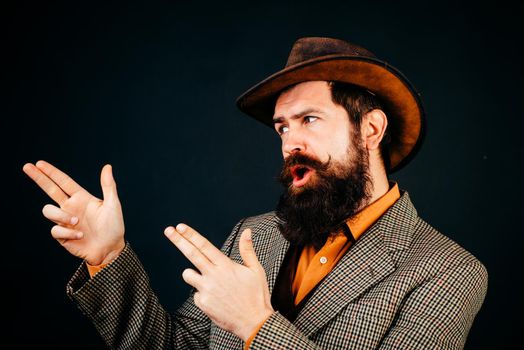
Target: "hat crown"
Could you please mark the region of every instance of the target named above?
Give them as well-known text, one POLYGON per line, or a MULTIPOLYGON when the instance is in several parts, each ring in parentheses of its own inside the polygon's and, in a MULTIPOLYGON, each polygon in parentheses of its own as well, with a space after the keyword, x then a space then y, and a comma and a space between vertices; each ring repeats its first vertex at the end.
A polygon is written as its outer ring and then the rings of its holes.
POLYGON ((352 43, 343 40, 323 37, 305 37, 297 40, 294 44, 290 52, 286 65, 287 67, 312 59, 329 55, 345 55, 367 57, 375 58, 375 55, 368 50, 352 43))

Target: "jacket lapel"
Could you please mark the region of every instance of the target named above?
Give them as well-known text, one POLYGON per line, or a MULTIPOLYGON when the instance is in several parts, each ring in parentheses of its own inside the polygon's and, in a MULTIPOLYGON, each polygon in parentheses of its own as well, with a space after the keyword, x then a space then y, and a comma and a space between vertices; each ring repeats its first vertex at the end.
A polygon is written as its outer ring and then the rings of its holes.
POLYGON ((276 254, 275 254, 274 258, 269 260, 270 266, 269 264, 269 269, 266 269, 268 272, 267 278, 270 295, 272 294, 278 274, 285 256, 290 244, 287 240, 286 241, 277 229, 275 236, 280 237, 273 242, 276 246, 275 250, 276 254))
MULTIPOLYGON (((266 221, 261 224, 257 223, 262 229, 257 230, 257 234, 253 235, 253 243, 256 254, 261 264, 266 272, 266 276, 270 294, 272 294, 278 274, 283 261, 290 244, 281 234, 278 228, 278 224, 280 221, 274 214, 270 217, 265 219, 270 221, 266 221)), ((237 257, 241 260, 240 256, 237 257)))
POLYGON ((405 249, 409 246, 417 215, 416 211, 409 198, 408 192, 404 192, 400 199, 373 225, 363 235, 348 251, 331 272, 317 288, 300 313, 294 323, 307 337, 319 329, 335 316, 349 303, 355 300, 358 296, 393 272, 395 268, 395 261, 392 257, 392 251, 405 249))

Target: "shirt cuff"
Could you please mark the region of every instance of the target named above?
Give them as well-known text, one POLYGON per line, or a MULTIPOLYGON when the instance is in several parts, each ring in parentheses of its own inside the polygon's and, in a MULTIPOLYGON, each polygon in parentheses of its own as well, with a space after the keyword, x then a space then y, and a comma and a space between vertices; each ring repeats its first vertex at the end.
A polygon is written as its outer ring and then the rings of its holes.
POLYGON ((86 262, 86 266, 90 277, 92 277, 101 270, 109 264, 91 265, 86 262))
POLYGON ((269 317, 265 319, 260 323, 252 334, 246 341, 244 348, 244 350, 247 350, 260 329, 262 327, 269 317))

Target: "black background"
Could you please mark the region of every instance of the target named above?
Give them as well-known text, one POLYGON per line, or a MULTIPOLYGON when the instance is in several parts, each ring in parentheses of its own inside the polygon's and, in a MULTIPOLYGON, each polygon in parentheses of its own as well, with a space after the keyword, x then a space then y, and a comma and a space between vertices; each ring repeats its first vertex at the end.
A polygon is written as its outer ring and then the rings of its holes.
POLYGON ((408 191, 422 217, 474 254, 487 266, 490 280, 487 298, 472 328, 466 349, 515 348, 523 310, 521 279, 522 230, 520 225, 522 185, 518 176, 523 152, 521 141, 522 66, 519 51, 523 39, 518 10, 499 1, 492 3, 373 1, 212 2, 95 1, 85 2, 16 1, 2 4, 2 137, 4 188, 3 272, 5 342, 25 349, 36 343, 42 348, 104 348, 96 331, 65 295, 65 284, 80 262, 62 249, 48 234, 52 224, 43 218, 40 210, 50 200, 20 171, 24 163, 46 159, 66 172, 95 195, 101 196, 99 173, 104 163, 112 163, 126 220, 126 236, 139 255, 163 304, 172 311, 183 302, 190 288, 181 280, 181 272, 190 265, 162 233, 166 225, 187 222, 220 246, 234 224, 243 217, 272 210, 281 190, 275 179, 281 165, 280 141, 273 131, 239 112, 233 102, 244 90, 284 66, 293 41, 302 36, 332 36, 359 43, 401 70, 421 92, 427 111, 428 133, 422 150, 409 166, 391 177, 408 191))

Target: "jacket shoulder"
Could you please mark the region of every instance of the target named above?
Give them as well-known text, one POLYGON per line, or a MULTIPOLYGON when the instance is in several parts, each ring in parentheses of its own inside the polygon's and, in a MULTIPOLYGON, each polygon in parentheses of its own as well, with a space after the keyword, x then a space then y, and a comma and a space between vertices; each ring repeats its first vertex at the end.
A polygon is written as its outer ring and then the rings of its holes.
POLYGON ((405 263, 417 261, 419 266, 427 273, 434 276, 444 272, 468 265, 476 268, 483 277, 487 279, 487 271, 484 265, 474 255, 459 244, 432 226, 423 219, 418 217, 415 227, 411 244, 408 255, 403 259, 405 263))
POLYGON ((471 264, 479 266, 481 270, 485 271, 483 264, 471 253, 447 236, 442 233, 423 219, 418 213, 407 191, 401 190, 401 197, 386 213, 381 221, 381 225, 387 244, 393 252, 393 258, 399 266, 410 269, 415 268, 419 273, 428 277, 437 275, 449 269, 455 269, 459 267, 471 264))

